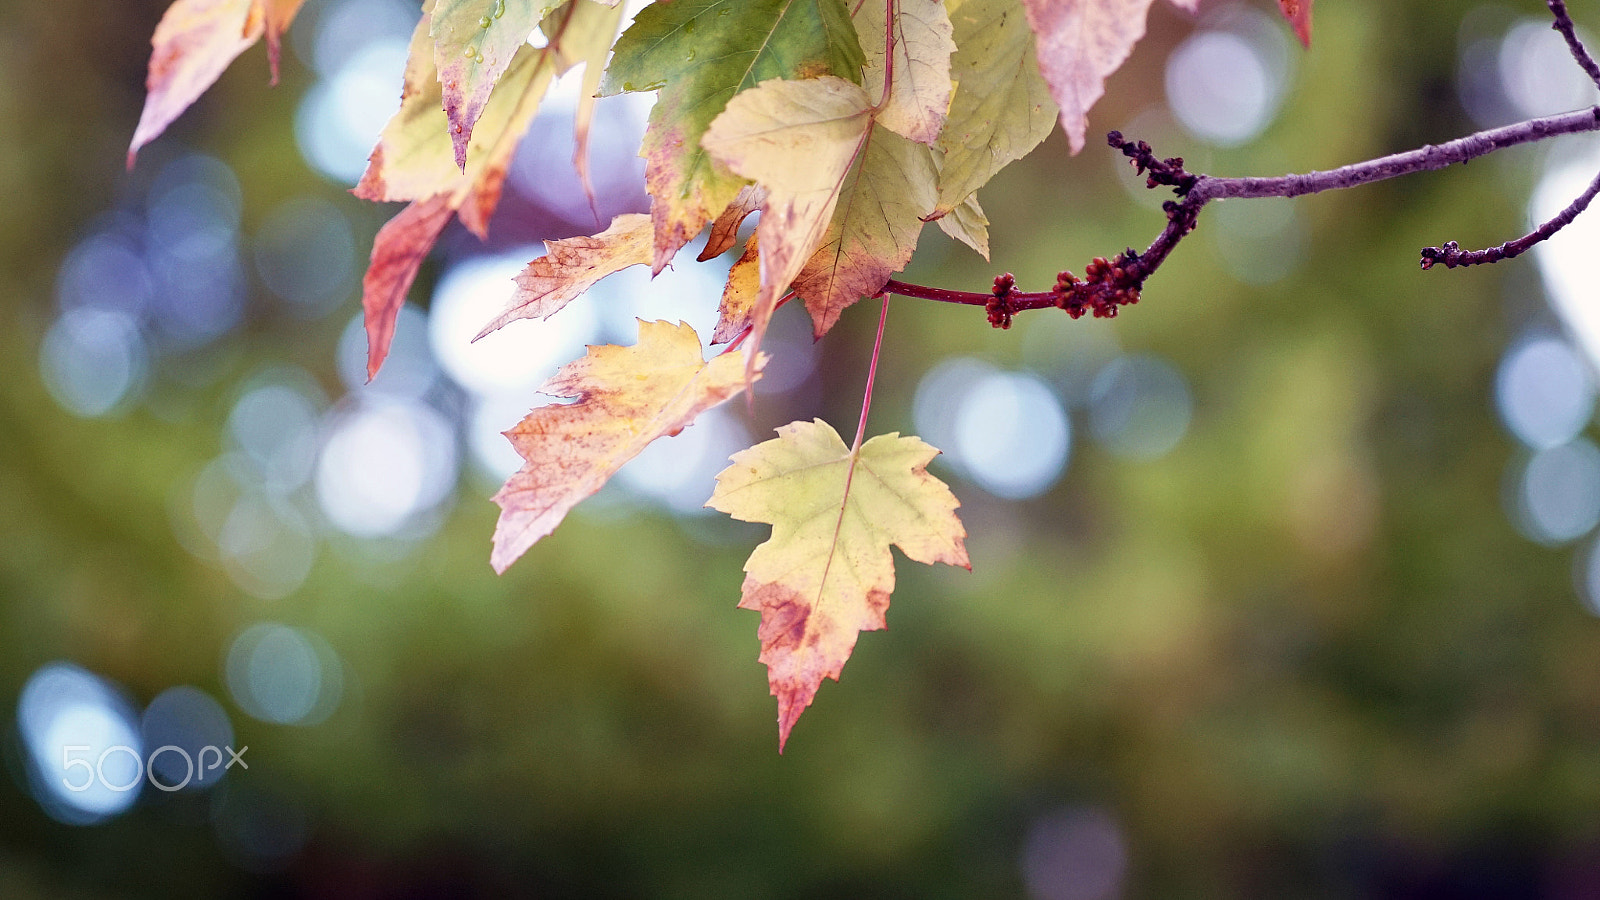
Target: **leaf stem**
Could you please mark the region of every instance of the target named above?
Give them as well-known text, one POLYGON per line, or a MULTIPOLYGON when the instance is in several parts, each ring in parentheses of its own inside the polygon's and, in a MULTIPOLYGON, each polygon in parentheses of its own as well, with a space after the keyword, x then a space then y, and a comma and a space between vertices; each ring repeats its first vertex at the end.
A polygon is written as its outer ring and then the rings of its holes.
POLYGON ((886 0, 884 82, 882 94, 875 106, 868 113, 875 117, 886 108, 891 97, 894 71, 895 38, 894 27, 898 6, 898 0, 886 0))
MULTIPOLYGON (((883 302, 878 327, 866 382, 862 406, 857 429, 852 447, 852 458, 859 450, 863 441, 875 383, 875 378, 880 358, 889 304, 889 292, 885 292, 882 297, 883 302)), ((847 477, 846 490, 848 492, 849 479, 847 477)), ((851 472, 853 473, 853 458, 851 472)))

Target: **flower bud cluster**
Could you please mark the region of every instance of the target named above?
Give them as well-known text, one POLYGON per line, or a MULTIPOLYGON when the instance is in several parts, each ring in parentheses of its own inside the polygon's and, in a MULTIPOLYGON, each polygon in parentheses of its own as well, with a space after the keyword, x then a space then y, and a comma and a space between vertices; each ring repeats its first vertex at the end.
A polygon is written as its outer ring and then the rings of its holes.
POLYGON ((1114 318, 1120 306, 1137 303, 1139 299, 1139 280, 1135 272, 1130 271, 1139 260, 1135 251, 1127 250, 1111 261, 1099 256, 1086 266, 1085 280, 1080 280, 1070 271, 1060 272, 1052 290, 1055 295, 1057 307, 1066 311, 1072 318, 1077 319, 1090 312, 1097 318, 1114 318))

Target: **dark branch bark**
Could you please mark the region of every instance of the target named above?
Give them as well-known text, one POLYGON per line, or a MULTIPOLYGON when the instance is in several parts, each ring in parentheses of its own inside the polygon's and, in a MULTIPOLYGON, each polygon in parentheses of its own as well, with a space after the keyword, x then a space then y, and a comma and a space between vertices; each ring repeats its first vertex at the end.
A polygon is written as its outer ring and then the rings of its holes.
POLYGON ((1494 263, 1504 259, 1514 258, 1562 229, 1584 210, 1600 191, 1600 174, 1597 174, 1585 191, 1557 215, 1525 236, 1498 246, 1477 251, 1462 251, 1454 240, 1440 247, 1424 248, 1421 252, 1421 268, 1427 270, 1439 263, 1448 268, 1494 263))
MULTIPOLYGON (((991 321, 1009 323, 1009 312, 1052 307, 1064 309, 1075 317, 1091 311, 1097 317, 1114 317, 1119 306, 1136 302, 1143 285, 1195 225, 1202 208, 1212 200, 1293 197, 1353 187, 1466 162, 1506 148, 1568 134, 1600 131, 1599 106, 1478 132, 1465 137, 1330 170, 1271 177, 1223 177, 1186 173, 1182 158, 1157 159, 1147 143, 1124 141, 1118 132, 1110 132, 1107 142, 1128 156, 1139 173, 1146 174, 1148 187, 1170 186, 1182 199, 1164 204, 1168 224, 1141 255, 1130 248, 1109 261, 1099 257, 1090 264, 1087 280, 1079 280, 1069 272, 1061 272, 1053 290, 1042 292, 973 292, 933 288, 890 279, 881 293, 990 308, 991 321)), ((1454 250, 1454 265, 1444 259, 1451 251, 1439 247, 1437 261, 1451 267, 1509 258, 1555 233, 1586 207, 1600 189, 1600 175, 1594 185, 1567 210, 1528 236, 1476 254, 1483 258, 1463 261, 1474 252, 1454 250)))
POLYGON ((1588 52, 1576 34, 1575 26, 1566 8, 1564 0, 1546 0, 1554 18, 1553 28, 1563 36, 1574 59, 1596 85, 1600 87, 1600 67, 1588 52))
POLYGON ((1354 187, 1399 176, 1440 169, 1477 158, 1512 146, 1539 141, 1555 136, 1600 130, 1600 106, 1531 120, 1480 132, 1439 145, 1432 145, 1328 171, 1286 175, 1274 178, 1223 178, 1201 175, 1189 195, 1203 200, 1298 196, 1354 187))

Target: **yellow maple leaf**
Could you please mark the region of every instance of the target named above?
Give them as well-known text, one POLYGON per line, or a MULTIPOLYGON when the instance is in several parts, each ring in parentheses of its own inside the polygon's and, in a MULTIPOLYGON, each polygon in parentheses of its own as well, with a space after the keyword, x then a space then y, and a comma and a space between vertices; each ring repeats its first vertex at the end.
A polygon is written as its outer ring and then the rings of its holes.
POLYGON ((823 237, 839 198, 843 180, 870 133, 872 101, 861 87, 834 75, 800 81, 769 80, 734 97, 706 132, 701 144, 713 157, 739 175, 757 181, 768 193, 757 229, 760 246, 760 290, 751 313, 750 349, 757 350, 775 305, 823 237))
POLYGON ((867 61, 862 84, 869 96, 880 99, 882 107, 876 117, 877 123, 911 140, 931 145, 940 134, 952 96, 951 55, 956 49, 951 21, 942 0, 896 0, 892 22, 894 59, 892 67, 887 65, 887 36, 882 25, 889 13, 890 0, 865 0, 852 13, 867 61), (888 94, 883 96, 887 80, 888 94))
MULTIPOLYGON (((699 336, 687 323, 640 322, 639 340, 633 347, 591 346, 586 356, 563 367, 539 391, 555 396, 577 398, 575 403, 536 408, 506 434, 525 462, 493 498, 502 509, 493 538, 491 565, 501 573, 537 541, 550 533, 578 502, 596 492, 616 471, 658 437, 676 435, 700 413, 736 395, 744 386, 744 362, 737 351, 704 361, 699 336)), ((754 365, 758 373, 764 358, 754 365)))
POLYGON ((585 0, 568 0, 548 16, 543 25, 551 43, 541 49, 522 44, 478 117, 465 153, 465 170, 458 170, 450 125, 441 104, 442 89, 435 63, 430 13, 426 7, 412 36, 400 108, 385 126, 354 195, 376 201, 411 200, 412 204, 378 234, 363 291, 370 377, 378 371, 387 354, 396 318, 417 270, 452 214, 481 239, 485 237, 516 147, 536 115, 551 80, 581 62, 593 67, 601 63, 619 24, 621 9, 585 0), (431 230, 414 227, 401 217, 417 218, 419 209, 430 211, 431 230))
POLYGON ((735 455, 707 505, 740 520, 772 524, 772 536, 754 551, 746 564, 740 607, 760 611, 761 661, 768 667, 771 692, 778 699, 780 752, 800 714, 812 701, 824 677, 838 679, 861 631, 882 629, 895 580, 891 543, 913 561, 971 567, 964 544, 965 530, 955 513, 959 504, 946 485, 926 472, 925 467, 939 451, 917 438, 894 434, 875 436, 853 451, 827 423, 817 420, 780 426, 777 437, 735 455))
POLYGON ((855 167, 848 173, 842 195, 824 237, 797 274, 792 286, 812 316, 815 336, 819 338, 830 330, 847 307, 880 291, 892 274, 906 267, 914 253, 924 224, 923 217, 934 207, 937 197, 936 151, 875 125, 855 167))
POLYGON ((951 59, 951 71, 957 85, 937 146, 943 151, 939 181, 940 199, 933 217, 945 217, 1007 165, 1033 151, 1052 131, 1059 111, 1039 71, 1034 38, 1017 0, 948 0, 957 48, 951 59))
POLYGON ((759 292, 759 264, 758 237, 753 233, 746 242, 745 248, 739 259, 731 266, 719 306, 718 319, 711 342, 715 344, 731 342, 741 336, 751 324, 752 309, 759 292))
POLYGON ((650 217, 645 214, 623 214, 615 217, 607 229, 596 235, 545 242, 546 254, 531 261, 515 279, 516 288, 505 310, 481 330, 473 339, 479 339, 516 319, 527 318, 547 319, 602 279, 630 266, 651 263, 653 252, 653 230, 650 217))

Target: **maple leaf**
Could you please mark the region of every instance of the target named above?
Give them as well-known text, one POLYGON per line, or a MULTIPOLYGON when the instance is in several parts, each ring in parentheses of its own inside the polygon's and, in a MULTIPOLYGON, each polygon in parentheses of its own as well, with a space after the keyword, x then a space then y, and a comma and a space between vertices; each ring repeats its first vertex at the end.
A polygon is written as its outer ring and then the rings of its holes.
POLYGON ((363 297, 364 323, 369 347, 367 373, 369 381, 377 375, 391 344, 398 315, 422 262, 455 211, 443 194, 425 200, 412 202, 380 229, 374 240, 369 267, 363 278, 363 297))
POLYGON ((913 141, 932 145, 943 127, 952 96, 951 56, 957 47, 952 39, 952 25, 942 0, 863 0, 853 14, 866 56, 863 85, 870 97, 881 98, 882 108, 876 116, 877 123, 913 141), (888 22, 894 33, 892 67, 887 65, 886 33, 879 22, 888 22), (886 81, 889 93, 884 96, 886 81))
MULTIPOLYGON (((1074 155, 1084 147, 1088 111, 1103 94, 1105 80, 1120 67, 1144 33, 1146 14, 1153 0, 1022 0, 1030 26, 1036 35, 1038 66, 1060 109, 1060 119, 1074 155)), ((1174 5, 1191 13, 1196 11, 1198 0, 1170 0, 1174 5)))
POLYGON ((760 290, 751 312, 750 349, 755 352, 780 295, 786 291, 822 239, 839 198, 844 177, 865 144, 871 127, 872 101, 860 86, 831 75, 803 81, 770 80, 733 98, 701 139, 706 151, 740 175, 755 180, 769 191, 758 226, 760 290))
POLYGON ((441 89, 442 110, 447 116, 456 166, 465 171, 469 141, 493 89, 538 23, 561 0, 434 0, 429 29, 433 62, 441 89))
POLYGON ((264 35, 267 43, 270 75, 270 84, 275 87, 279 79, 282 37, 287 31, 304 0, 257 0, 262 15, 264 35))
POLYGON ((641 214, 625 214, 615 217, 607 229, 596 235, 545 242, 546 254, 531 261, 515 280, 516 288, 505 310, 481 330, 473 339, 479 339, 517 319, 527 318, 547 319, 603 278, 632 265, 647 264, 651 261, 653 235, 649 216, 641 214))
POLYGON ((702 147, 702 136, 735 95, 769 79, 809 77, 828 74, 859 82, 864 59, 844 0, 675 0, 646 6, 616 44, 612 62, 602 82, 602 94, 660 89, 641 148, 657 238, 653 271, 659 273, 675 253, 734 200, 746 180, 722 166, 702 147))
MULTIPOLYGON (((554 76, 559 73, 555 54, 547 48, 539 50, 523 45, 482 115, 474 138, 469 145, 467 170, 456 167, 451 128, 442 107, 442 88, 434 62, 430 15, 424 12, 413 33, 404 74, 400 108, 383 128, 366 170, 353 191, 356 196, 373 201, 421 200, 440 194, 452 195, 452 203, 459 208, 473 192, 475 183, 487 181, 498 187, 504 169, 493 164, 508 144, 511 149, 538 111, 539 103, 554 76)), ((557 13, 565 18, 587 7, 576 3, 557 13)), ((496 198, 486 198, 483 221, 491 211, 496 198)))
POLYGON ((863 153, 843 184, 842 195, 824 238, 796 275, 792 286, 812 316, 815 337, 822 337, 837 321, 844 309, 865 297, 877 294, 892 274, 904 268, 914 253, 926 215, 937 200, 935 151, 876 126, 869 132, 863 153))
MULTIPOLYGON (((491 565, 501 573, 543 536, 549 535, 576 503, 598 491, 615 472, 657 438, 677 434, 699 414, 737 394, 744 387, 744 363, 737 351, 704 361, 698 335, 687 323, 640 322, 638 342, 633 347, 590 346, 586 356, 565 366, 539 389, 544 394, 577 399, 570 404, 536 408, 505 434, 525 462, 492 499, 502 508, 493 539, 491 565)), ((757 359, 757 373, 765 359, 757 359)))
POLYGON ((581 63, 585 66, 574 114, 574 142, 573 165, 597 223, 600 217, 589 169, 588 151, 593 118, 611 44, 616 37, 625 9, 618 0, 597 0, 614 6, 614 13, 607 21, 589 17, 568 27, 568 34, 556 49, 569 66, 581 63), (587 37, 573 34, 574 26, 582 27, 586 24, 598 33, 587 37), (580 57, 568 55, 568 49, 574 46, 585 48, 586 54, 580 57))
POLYGON ((867 0, 856 10, 855 19, 868 60, 865 78, 867 86, 888 84, 888 96, 881 101, 854 166, 840 186, 840 198, 825 234, 792 283, 812 316, 815 336, 821 338, 836 322, 843 310, 863 297, 877 294, 892 274, 905 267, 914 253, 925 218, 937 201, 937 150, 909 140, 889 124, 892 118, 915 122, 926 112, 925 95, 932 93, 940 106, 931 116, 933 130, 926 137, 936 137, 950 99, 951 26, 941 4, 920 7, 921 0, 897 0, 903 14, 895 17, 897 32, 894 69, 888 69, 884 29, 869 29, 889 12, 886 0, 867 0), (901 84, 921 79, 919 86, 902 90, 901 84), (931 82, 942 82, 942 93, 933 88, 931 82))
POLYGON ((752 233, 741 256, 731 267, 719 306, 718 320, 711 339, 713 344, 727 343, 739 337, 751 325, 753 308, 760 288, 758 237, 752 233))
POLYGON ((717 486, 707 505, 742 521, 772 524, 772 534, 747 560, 740 607, 761 612, 760 659, 768 668, 771 693, 778 699, 780 752, 800 714, 810 705, 824 677, 838 679, 861 631, 882 629, 895 579, 891 543, 913 561, 971 567, 964 544, 965 531, 955 512, 959 504, 946 485, 926 472, 925 467, 939 451, 917 438, 893 434, 876 436, 852 450, 832 427, 819 419, 780 426, 777 438, 738 453, 717 479, 717 486))
POLYGON ((737 232, 746 218, 758 210, 767 200, 767 190, 757 184, 746 184, 735 198, 713 223, 708 233, 707 241, 696 260, 704 262, 722 254, 737 242, 737 232))
POLYGON ((176 0, 166 10, 152 37, 152 50, 146 83, 147 97, 127 155, 127 168, 133 169, 139 149, 156 138, 214 82, 232 61, 266 34, 269 47, 270 82, 277 83, 280 40, 304 0, 176 0))
POLYGON ((1280 11, 1291 24, 1298 38, 1305 47, 1309 49, 1311 42, 1311 27, 1312 7, 1314 0, 1279 0, 1280 11))
MULTIPOLYGON (((484 239, 517 146, 537 112, 551 80, 580 62, 602 56, 616 32, 621 10, 587 0, 570 0, 550 13, 542 23, 550 42, 540 50, 524 45, 515 56, 483 110, 469 144, 465 172, 456 168, 450 127, 441 106, 442 90, 434 63, 430 16, 425 10, 412 36, 400 108, 385 126, 362 177, 352 193, 364 199, 383 201, 409 200, 425 206, 437 228, 419 228, 413 220, 402 227, 384 227, 374 248, 372 266, 363 282, 363 300, 368 338, 369 378, 377 373, 387 355, 395 321, 420 263, 453 213, 474 233, 484 239), (380 258, 389 264, 378 272, 380 258)), ((410 207, 389 224, 394 225, 404 216, 418 217, 410 207)))
POLYGON ((987 260, 989 256, 988 235, 987 227, 989 223, 974 194, 970 195, 947 214, 938 218, 937 223, 945 234, 968 245, 987 260))
POLYGON ((1034 40, 1019 0, 949 0, 957 48, 951 60, 952 75, 957 82, 945 125, 936 145, 944 152, 939 181, 939 200, 933 218, 945 216, 1007 165, 1029 153, 1048 136, 1059 112, 1039 71, 1034 40))

